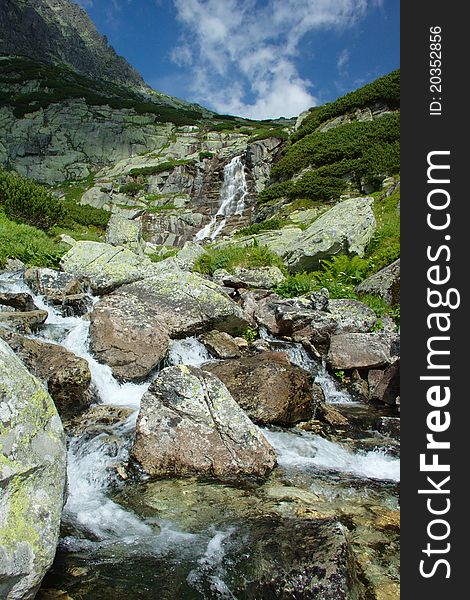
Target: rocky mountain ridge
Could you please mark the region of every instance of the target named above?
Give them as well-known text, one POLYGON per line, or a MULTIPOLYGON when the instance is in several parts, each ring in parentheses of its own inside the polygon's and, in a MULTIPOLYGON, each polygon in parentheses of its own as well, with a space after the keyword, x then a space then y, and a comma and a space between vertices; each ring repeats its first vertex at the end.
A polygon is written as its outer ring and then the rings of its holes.
POLYGON ((0 15, 0 55, 24 56, 37 61, 53 64, 64 64, 89 77, 123 84, 129 86, 148 87, 139 73, 122 57, 118 56, 105 37, 99 33, 84 9, 77 4, 64 0, 3 0, 0 15))

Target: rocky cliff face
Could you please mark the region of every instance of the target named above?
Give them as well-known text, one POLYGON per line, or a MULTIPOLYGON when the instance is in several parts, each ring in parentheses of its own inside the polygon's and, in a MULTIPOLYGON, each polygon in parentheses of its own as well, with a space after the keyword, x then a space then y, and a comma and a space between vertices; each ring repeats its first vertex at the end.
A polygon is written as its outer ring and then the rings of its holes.
POLYGON ((125 59, 117 55, 113 48, 109 46, 106 37, 100 34, 84 10, 76 4, 65 0, 3 0, 0 15, 0 55, 19 55, 54 64, 60 63, 65 64, 90 77, 129 85, 144 86, 145 82, 137 71, 130 66, 125 59))

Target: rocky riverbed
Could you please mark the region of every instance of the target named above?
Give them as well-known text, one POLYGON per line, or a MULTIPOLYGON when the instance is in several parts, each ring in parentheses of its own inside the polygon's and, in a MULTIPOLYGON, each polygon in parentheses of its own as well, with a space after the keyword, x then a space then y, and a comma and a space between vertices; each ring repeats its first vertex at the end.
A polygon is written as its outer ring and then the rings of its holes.
MULTIPOLYGON (((37 598, 101 598, 289 598, 294 591, 297 598, 398 598, 399 523, 398 496, 399 466, 399 417, 397 399, 398 332, 374 332, 370 310, 355 300, 354 311, 324 294, 285 301, 268 290, 231 288, 186 270, 173 258, 156 264, 139 262, 128 267, 125 257, 118 269, 96 271, 93 261, 79 260, 83 249, 78 245, 63 259, 64 271, 41 270, 6 272, 1 276, 2 336, 17 352, 31 371, 45 383, 59 411, 67 437, 68 481, 56 558, 43 583, 37 598), (352 375, 346 388, 331 373, 343 368, 352 375), (248 342, 240 334, 248 327, 259 334, 248 342), (315 337, 320 328, 312 324, 327 323, 320 340, 315 337), (36 313, 43 311, 46 317, 38 321, 36 313)), ((19 577, 14 564, 3 580, 19 577)), ((60 514, 60 501, 53 509, 60 514)))

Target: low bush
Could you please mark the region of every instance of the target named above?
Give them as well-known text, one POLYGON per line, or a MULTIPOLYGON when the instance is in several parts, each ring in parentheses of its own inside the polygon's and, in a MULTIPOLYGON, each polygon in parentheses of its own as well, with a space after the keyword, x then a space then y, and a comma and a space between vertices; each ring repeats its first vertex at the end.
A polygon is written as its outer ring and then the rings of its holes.
POLYGON ((203 274, 212 275, 217 269, 224 269, 230 272, 236 267, 253 268, 267 266, 277 266, 285 271, 285 268, 280 258, 275 254, 266 246, 260 246, 253 242, 253 245, 247 246, 228 245, 221 248, 214 248, 206 247, 207 253, 199 258, 194 267, 194 270, 203 274))
POLYGON ((29 266, 57 267, 63 254, 67 251, 68 247, 53 240, 43 231, 32 226, 25 224, 16 223, 7 218, 4 213, 0 212, 0 266, 3 266, 8 258, 19 259, 29 266))

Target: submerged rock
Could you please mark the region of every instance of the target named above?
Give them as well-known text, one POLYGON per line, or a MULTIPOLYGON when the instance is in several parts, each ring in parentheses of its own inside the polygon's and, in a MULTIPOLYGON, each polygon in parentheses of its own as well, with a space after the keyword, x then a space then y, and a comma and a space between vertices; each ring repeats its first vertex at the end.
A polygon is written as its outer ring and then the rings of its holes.
POLYGON ((4 341, 0 340, 0 524, 0 597, 9 600, 30 600, 34 597, 45 574, 53 562, 59 535, 59 526, 63 503, 66 474, 66 449, 63 428, 53 402, 41 383, 31 374, 4 341))
POLYGON ((258 428, 253 424, 237 404, 221 381, 214 376, 197 368, 180 365, 164 369, 151 385, 143 397, 136 428, 136 438, 131 454, 147 474, 156 477, 199 475, 231 480, 246 477, 264 478, 272 470, 276 463, 274 451, 258 428))
POLYGON ((358 567, 351 547, 342 525, 332 519, 313 520, 261 518, 251 523, 248 543, 250 550, 249 557, 245 559, 239 567, 244 574, 244 581, 235 591, 235 596, 250 600, 265 598, 308 600, 358 600, 364 599, 364 589, 358 578, 358 567))
POLYGON ((244 357, 239 359, 207 364, 202 367, 215 375, 225 384, 234 398, 253 421, 263 424, 278 424, 291 425, 311 418, 316 404, 324 399, 321 387, 313 382, 312 376, 304 370, 290 363, 286 354, 279 352, 262 352, 254 356, 244 357))

